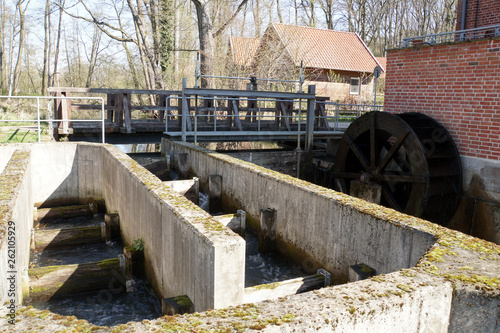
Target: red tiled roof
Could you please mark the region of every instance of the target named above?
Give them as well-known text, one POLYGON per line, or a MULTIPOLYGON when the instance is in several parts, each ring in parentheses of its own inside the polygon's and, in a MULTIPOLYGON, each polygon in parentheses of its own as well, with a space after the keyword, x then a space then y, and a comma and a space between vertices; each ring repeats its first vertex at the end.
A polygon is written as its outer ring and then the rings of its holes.
POLYGON ((378 64, 371 52, 357 34, 348 32, 342 32, 331 30, 273 23, 270 28, 274 28, 290 56, 294 61, 296 66, 300 66, 300 61, 303 60, 303 64, 305 68, 316 68, 363 72, 372 72, 378 64))
POLYGON ((230 39, 230 45, 232 52, 233 60, 236 65, 245 66, 249 66, 251 63, 260 44, 260 38, 233 37, 233 35, 230 39))

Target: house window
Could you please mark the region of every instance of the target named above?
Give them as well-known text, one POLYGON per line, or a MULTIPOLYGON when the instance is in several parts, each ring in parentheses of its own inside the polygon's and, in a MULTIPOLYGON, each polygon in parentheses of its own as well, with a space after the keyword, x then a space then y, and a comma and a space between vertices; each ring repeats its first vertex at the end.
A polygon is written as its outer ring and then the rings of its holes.
POLYGON ((360 92, 360 78, 358 77, 351 77, 350 82, 350 94, 353 94, 358 95, 360 92))

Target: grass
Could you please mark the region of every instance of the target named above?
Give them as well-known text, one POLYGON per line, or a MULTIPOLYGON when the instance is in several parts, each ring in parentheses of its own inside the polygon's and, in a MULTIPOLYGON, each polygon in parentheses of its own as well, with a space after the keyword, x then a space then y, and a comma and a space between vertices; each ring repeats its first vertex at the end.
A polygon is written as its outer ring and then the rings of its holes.
MULTIPOLYGON (((6 127, 0 127, 0 143, 31 143, 38 142, 38 136, 36 128, 25 128, 10 126, 6 127)), ((51 141, 47 128, 41 128, 41 137, 42 141, 51 141)))

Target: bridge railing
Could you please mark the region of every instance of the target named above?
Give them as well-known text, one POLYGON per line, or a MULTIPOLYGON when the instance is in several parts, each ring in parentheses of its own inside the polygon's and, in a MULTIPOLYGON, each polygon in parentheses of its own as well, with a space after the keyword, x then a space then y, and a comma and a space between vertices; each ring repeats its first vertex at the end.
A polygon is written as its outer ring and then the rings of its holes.
POLYGON ((315 123, 319 123, 327 130, 335 130, 333 131, 345 130, 355 119, 368 112, 375 111, 384 111, 383 105, 363 104, 349 104, 326 101, 317 101, 316 106, 315 123))
POLYGON ((106 113, 105 119, 108 127, 118 127, 122 132, 129 133, 133 132, 132 123, 133 119, 140 120, 138 119, 153 118, 163 122, 165 113, 167 97, 172 96, 180 96, 182 92, 171 90, 124 89, 90 88, 60 87, 49 87, 48 92, 54 96, 59 97, 68 97, 69 100, 65 103, 55 100, 54 107, 57 118, 63 119, 71 128, 71 122, 72 114, 76 111, 95 110, 99 110, 99 106, 94 104, 81 104, 73 103, 71 100, 76 98, 75 94, 82 95, 102 95, 106 102, 104 106, 106 113), (138 111, 143 113, 134 112, 138 111))
POLYGON ((26 106, 13 105, 17 110, 12 111, 18 113, 25 112, 33 119, 23 119, 19 116, 11 117, 14 119, 6 119, 0 118, 0 122, 9 123, 20 123, 35 124, 38 135, 38 142, 41 142, 41 131, 42 123, 48 123, 49 128, 53 129, 52 126, 55 122, 60 124, 59 131, 63 134, 70 134, 69 125, 70 122, 91 122, 100 123, 101 129, 102 142, 105 143, 105 112, 104 99, 100 97, 70 97, 60 96, 56 97, 48 96, 0 96, 0 99, 9 101, 14 100, 18 101, 25 100, 36 100, 36 119, 34 113, 29 111, 25 110, 26 106), (66 113, 64 114, 58 114, 55 118, 52 114, 49 103, 45 108, 42 106, 41 101, 54 102, 54 104, 65 105, 70 104, 72 99, 79 100, 90 100, 100 102, 100 106, 98 105, 101 112, 100 118, 82 119, 71 119, 71 116, 66 113))
POLYGON ((500 37, 500 25, 496 25, 492 26, 488 26, 471 29, 448 32, 404 38, 398 47, 402 48, 426 45, 435 45, 439 44, 461 42, 479 39, 500 37))

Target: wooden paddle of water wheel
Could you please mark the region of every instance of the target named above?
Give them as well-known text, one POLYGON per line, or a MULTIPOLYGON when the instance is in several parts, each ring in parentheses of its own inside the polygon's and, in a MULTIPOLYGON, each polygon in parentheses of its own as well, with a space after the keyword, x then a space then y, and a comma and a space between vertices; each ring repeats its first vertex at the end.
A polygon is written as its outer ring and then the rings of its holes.
POLYGON ((402 212, 441 224, 445 224, 455 212, 460 195, 462 174, 459 154, 453 141, 446 129, 433 119, 421 113, 408 113, 396 115, 383 112, 371 112, 362 116, 352 123, 343 135, 337 152, 333 176, 335 189, 350 194, 351 182, 356 181, 380 185, 381 193, 380 204, 402 212))

